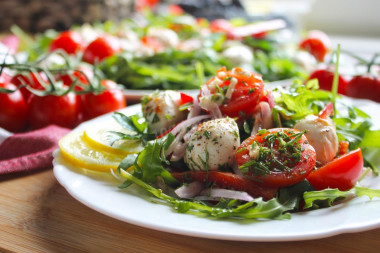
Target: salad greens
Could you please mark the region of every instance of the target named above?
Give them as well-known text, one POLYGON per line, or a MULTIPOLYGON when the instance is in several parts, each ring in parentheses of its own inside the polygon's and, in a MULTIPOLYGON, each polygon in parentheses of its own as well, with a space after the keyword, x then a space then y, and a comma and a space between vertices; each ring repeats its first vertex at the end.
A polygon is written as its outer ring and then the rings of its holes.
MULTIPOLYGON (((185 200, 176 198, 172 190, 168 190, 167 187, 174 189, 181 185, 171 174, 168 169, 169 162, 164 154, 174 139, 174 135, 170 133, 161 138, 148 141, 145 149, 138 154, 129 154, 119 166, 118 171, 125 182, 118 187, 125 188, 134 183, 156 198, 151 201, 158 201, 172 206, 175 211, 214 218, 261 219, 290 219, 292 212, 328 207, 341 200, 345 200, 356 196, 360 197, 367 196, 371 199, 375 197, 380 197, 380 190, 363 187, 359 183, 353 188, 347 191, 341 191, 337 189, 327 189, 316 192, 312 186, 306 179, 292 186, 280 188, 276 198, 265 201, 261 198, 246 202, 237 199, 232 200, 222 199, 215 204, 194 199, 185 200), (164 182, 167 188, 163 188, 158 181, 164 182), (304 202, 304 207, 300 204, 304 202)), ((319 84, 312 80, 305 85, 297 81, 286 89, 279 88, 273 90, 276 100, 276 105, 273 110, 273 116, 276 120, 276 127, 291 127, 300 119, 310 114, 317 114, 331 99, 333 93, 317 89, 319 84)), ((336 125, 340 142, 346 140, 350 142, 350 150, 360 147, 366 150, 378 153, 380 149, 380 130, 372 130, 370 118, 367 114, 337 97, 337 110, 333 120, 336 125)), ((376 175, 379 161, 370 157, 366 157, 365 166, 370 167, 376 175)), ((129 122, 126 128, 133 129, 130 125, 138 121, 139 116, 135 115, 130 117, 120 117, 119 121, 129 122)), ((141 130, 146 130, 145 125, 141 130)), ((369 168, 363 175, 368 172, 369 168)))
MULTIPOLYGON (((235 46, 247 46, 252 52, 253 61, 247 63, 248 68, 260 73, 265 81, 277 81, 296 77, 301 78, 306 78, 306 68, 294 59, 293 55, 296 50, 295 42, 281 37, 280 33, 270 32, 262 38, 248 37, 241 40, 229 38, 225 33, 212 32, 208 21, 197 22, 195 18, 188 15, 157 15, 148 11, 138 16, 126 19, 118 23, 109 21, 103 23, 85 24, 78 26, 73 26, 70 30, 78 31, 86 42, 83 46, 85 48, 91 38, 101 34, 113 35, 120 40, 120 44, 125 44, 121 52, 94 66, 94 72, 104 79, 110 79, 122 85, 127 89, 171 89, 175 90, 182 89, 197 89, 221 67, 232 68, 231 60, 224 54, 225 50, 235 46), (179 41, 178 46, 167 46, 163 49, 145 54, 140 50, 144 45, 143 39, 149 37, 149 28, 162 28, 174 31, 179 41), (181 43, 186 43, 192 40, 197 44, 194 48, 185 50, 180 47, 181 43)), ((20 50, 26 55, 24 64, 33 64, 48 54, 50 44, 59 35, 59 31, 51 30, 32 36, 24 32, 18 26, 13 26, 11 30, 20 40, 20 50)), ((60 67, 75 69, 81 64, 82 52, 70 56, 75 64, 60 67)), ((231 20, 231 23, 237 26, 247 24, 247 20, 241 19, 231 20)), ((234 57, 242 58, 238 52, 234 57)))

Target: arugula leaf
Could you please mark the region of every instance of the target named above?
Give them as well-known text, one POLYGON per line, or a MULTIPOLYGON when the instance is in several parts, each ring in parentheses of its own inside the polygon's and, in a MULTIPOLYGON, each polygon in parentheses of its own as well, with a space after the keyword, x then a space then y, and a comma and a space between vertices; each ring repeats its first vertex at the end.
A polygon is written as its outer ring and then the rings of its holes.
POLYGON ((341 191, 337 189, 327 189, 319 191, 313 191, 305 192, 303 196, 304 197, 305 205, 304 209, 310 208, 316 205, 316 203, 314 202, 326 200, 327 201, 329 206, 331 206, 333 202, 337 200, 339 198, 346 198, 354 195, 362 197, 363 196, 367 196, 371 199, 374 197, 379 197, 380 199, 380 189, 372 189, 365 187, 361 187, 357 186, 352 189, 347 191, 341 191))
POLYGON ((299 202, 304 199, 303 198, 303 194, 308 191, 313 191, 314 189, 311 185, 307 180, 303 180, 303 181, 289 187, 283 188, 280 189, 278 195, 278 201, 283 205, 289 208, 296 210, 299 208, 299 202))
POLYGON ((109 131, 110 135, 109 137, 111 146, 117 141, 122 140, 141 140, 145 144, 150 140, 154 139, 156 135, 147 132, 147 125, 146 121, 138 122, 144 117, 137 115, 127 116, 119 112, 115 112, 112 116, 123 128, 128 130, 134 132, 134 134, 126 134, 121 132, 113 131, 109 131))
POLYGON ((198 215, 207 215, 216 218, 226 218, 231 217, 235 218, 256 219, 290 219, 291 215, 286 212, 290 209, 280 204, 276 199, 272 199, 266 202, 259 198, 243 204, 235 206, 237 200, 232 200, 230 205, 228 204, 225 206, 230 206, 229 208, 213 207, 200 202, 194 202, 177 199, 163 193, 161 189, 156 189, 142 180, 135 177, 126 171, 121 169, 121 176, 137 185, 150 193, 157 198, 171 204, 175 211, 182 213, 188 213, 198 215))
POLYGON ((164 137, 148 142, 145 148, 139 154, 136 160, 135 165, 135 170, 141 174, 141 179, 145 182, 150 183, 154 183, 157 181, 157 177, 162 177, 165 182, 170 185, 177 184, 178 182, 163 166, 164 163, 168 163, 164 154, 164 152, 170 145, 174 139, 174 135, 170 133, 164 137))

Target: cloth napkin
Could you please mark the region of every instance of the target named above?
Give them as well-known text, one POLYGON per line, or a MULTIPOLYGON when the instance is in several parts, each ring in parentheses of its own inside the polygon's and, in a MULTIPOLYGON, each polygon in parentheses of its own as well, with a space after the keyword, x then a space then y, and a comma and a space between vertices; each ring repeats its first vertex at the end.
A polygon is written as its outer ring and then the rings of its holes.
POLYGON ((51 168, 53 158, 52 153, 58 146, 59 139, 68 133, 70 129, 60 127, 55 125, 51 125, 38 130, 22 133, 18 133, 14 134, 6 131, 0 128, 0 175, 9 174, 19 172, 24 172, 42 169, 51 168))

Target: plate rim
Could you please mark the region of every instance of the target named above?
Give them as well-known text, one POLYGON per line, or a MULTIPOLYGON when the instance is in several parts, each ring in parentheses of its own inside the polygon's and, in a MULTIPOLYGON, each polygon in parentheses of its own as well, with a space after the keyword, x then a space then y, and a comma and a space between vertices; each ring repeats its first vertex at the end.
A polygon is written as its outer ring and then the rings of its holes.
MULTIPOLYGON (((53 154, 53 169, 54 175, 58 181, 70 195, 83 204, 88 207, 107 216, 132 224, 142 227, 159 231, 194 237, 213 239, 236 241, 258 241, 265 242, 298 241, 325 238, 344 233, 354 233, 374 229, 380 227, 380 217, 375 221, 367 221, 364 225, 364 223, 348 226, 343 224, 343 225, 336 228, 325 229, 324 231, 317 231, 313 233, 308 233, 301 235, 292 235, 270 236, 272 237, 255 235, 240 236, 235 236, 232 234, 216 234, 215 232, 211 233, 206 230, 200 231, 196 231, 174 227, 158 225, 151 222, 144 221, 144 219, 138 219, 131 217, 121 216, 106 210, 106 207, 98 206, 81 197, 69 184, 69 182, 64 180, 62 176, 62 170, 66 170, 70 173, 74 173, 81 177, 85 177, 89 180, 93 180, 79 171, 74 171, 67 167, 67 163, 59 163, 60 156, 60 152, 58 148, 53 154)), ((110 118, 111 113, 107 114, 81 124, 71 131, 80 131, 88 125, 94 124, 94 122, 100 121, 106 118, 110 118)), ((129 114, 137 113, 142 104, 135 104, 119 111, 129 114)), ((354 100, 360 103, 372 104, 380 108, 380 104, 365 100, 354 100)), ((193 216, 189 214, 181 214, 174 211, 167 207, 174 215, 180 215, 193 216)), ((292 214, 292 219, 298 215, 296 214, 292 214)), ((286 219, 280 222, 288 222, 286 219)), ((271 220, 262 222, 272 222, 271 220)))

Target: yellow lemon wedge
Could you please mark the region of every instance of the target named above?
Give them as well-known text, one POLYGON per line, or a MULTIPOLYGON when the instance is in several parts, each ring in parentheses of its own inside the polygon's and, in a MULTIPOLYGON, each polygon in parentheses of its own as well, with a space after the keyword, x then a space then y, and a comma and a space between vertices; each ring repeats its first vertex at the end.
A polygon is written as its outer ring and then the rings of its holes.
POLYGON ((111 141, 111 135, 109 131, 121 132, 125 134, 133 134, 133 132, 125 129, 120 126, 116 126, 111 124, 107 126, 102 126, 89 128, 84 131, 83 135, 83 139, 87 145, 98 151, 107 152, 118 155, 127 155, 132 153, 136 153, 140 152, 143 148, 141 141, 137 140, 124 140, 116 141, 112 146, 110 145, 111 141))
POLYGON ((118 155, 113 153, 102 151, 96 150, 89 146, 84 140, 84 136, 83 132, 74 132, 64 137, 60 140, 58 144, 63 157, 74 165, 78 167, 102 172, 110 172, 110 169, 116 169, 122 160, 124 159, 125 155, 118 155))

